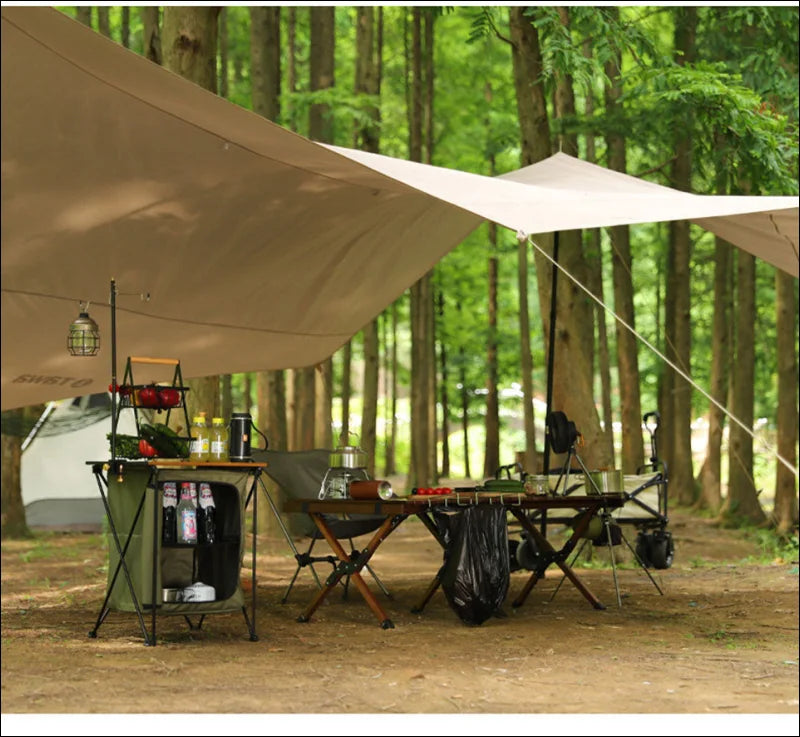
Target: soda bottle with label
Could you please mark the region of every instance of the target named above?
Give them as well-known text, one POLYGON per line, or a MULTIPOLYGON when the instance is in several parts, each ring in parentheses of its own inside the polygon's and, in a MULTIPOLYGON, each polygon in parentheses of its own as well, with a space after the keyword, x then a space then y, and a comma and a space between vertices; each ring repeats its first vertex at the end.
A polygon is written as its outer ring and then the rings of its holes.
POLYGON ((166 545, 175 544, 177 541, 177 518, 176 514, 177 498, 177 493, 176 482, 170 482, 168 481, 163 483, 162 492, 162 504, 163 508, 162 521, 162 543, 166 545))
POLYGON ((200 492, 198 516, 199 524, 199 537, 201 542, 209 544, 216 542, 216 534, 215 505, 211 489, 208 483, 200 483, 200 492))
POLYGON ((223 418, 215 416, 212 420, 212 426, 210 432, 210 449, 209 460, 212 461, 224 462, 229 460, 229 434, 223 418))
POLYGON ((196 544, 198 539, 197 526, 197 494, 195 482, 181 482, 180 500, 177 506, 177 543, 196 544))
POLYGON ((209 430, 206 423, 205 413, 194 416, 191 429, 190 460, 199 461, 209 461, 210 441, 209 430))

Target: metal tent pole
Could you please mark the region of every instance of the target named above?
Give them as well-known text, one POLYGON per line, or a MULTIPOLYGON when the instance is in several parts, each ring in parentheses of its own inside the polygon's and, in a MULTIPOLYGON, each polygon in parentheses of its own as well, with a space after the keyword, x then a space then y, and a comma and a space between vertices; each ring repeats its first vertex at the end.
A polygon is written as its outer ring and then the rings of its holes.
POLYGON ((559 233, 557 230, 554 234, 552 275, 551 280, 551 290, 548 355, 547 372, 546 400, 545 435, 542 472, 548 475, 550 463, 550 440, 549 429, 546 421, 552 409, 552 401, 553 387, 555 330, 557 310, 557 295, 558 271, 556 267, 559 257, 559 233))

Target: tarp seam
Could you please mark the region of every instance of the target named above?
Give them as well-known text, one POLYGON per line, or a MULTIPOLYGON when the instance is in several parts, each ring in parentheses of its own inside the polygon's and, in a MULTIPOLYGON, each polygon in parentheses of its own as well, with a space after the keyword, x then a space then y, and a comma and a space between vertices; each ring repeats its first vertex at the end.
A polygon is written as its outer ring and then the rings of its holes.
MULTIPOLYGON (((189 325, 247 331, 260 333, 319 338, 350 338, 352 333, 328 332, 307 332, 295 330, 285 330, 228 324, 226 323, 210 322, 180 318, 172 316, 166 317, 139 311, 117 305, 115 310, 155 320, 160 320, 189 325)), ((85 302, 86 300, 71 297, 21 290, 2 288, 2 292, 27 296, 74 302, 85 302)), ((109 303, 95 302, 90 303, 111 309, 109 303)))

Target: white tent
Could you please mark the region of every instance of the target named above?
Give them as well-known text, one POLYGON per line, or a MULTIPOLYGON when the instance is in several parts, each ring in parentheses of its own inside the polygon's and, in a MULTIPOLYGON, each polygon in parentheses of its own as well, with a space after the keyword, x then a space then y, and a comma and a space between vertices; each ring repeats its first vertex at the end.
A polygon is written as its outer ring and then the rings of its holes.
MULTIPOLYGON (((92 460, 103 460, 108 458, 111 402, 109 392, 50 402, 32 433, 24 440, 21 461, 21 489, 27 524, 31 527, 88 529, 101 527, 105 515, 99 492, 85 462, 92 460)), ((136 435, 136 425, 131 412, 123 412, 120 416, 118 433, 128 435, 136 435)))
POLYGON ((721 234, 777 266, 798 275, 798 200, 790 197, 705 197, 672 192, 628 177, 643 191, 621 192, 606 184, 591 185, 584 164, 560 155, 518 174, 524 181, 491 178, 320 145, 293 134, 186 81, 47 7, 2 7, 2 410, 105 389, 110 377, 108 355, 110 278, 117 281, 118 354, 180 358, 184 377, 309 365, 325 359, 486 219, 525 233, 688 218, 721 234), (98 358, 71 359, 65 348, 66 331, 85 300, 106 341, 98 358), (138 301, 136 294, 149 292, 150 302, 138 301))

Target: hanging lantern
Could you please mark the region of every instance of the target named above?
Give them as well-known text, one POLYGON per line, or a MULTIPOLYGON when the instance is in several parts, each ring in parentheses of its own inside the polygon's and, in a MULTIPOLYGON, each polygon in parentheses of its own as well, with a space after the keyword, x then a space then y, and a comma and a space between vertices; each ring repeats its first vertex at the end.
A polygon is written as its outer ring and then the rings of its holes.
POLYGON ((100 338, 98 326, 88 313, 88 303, 81 303, 81 310, 78 317, 71 323, 67 341, 67 347, 72 356, 95 356, 100 348, 100 338))

